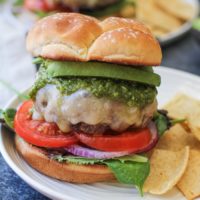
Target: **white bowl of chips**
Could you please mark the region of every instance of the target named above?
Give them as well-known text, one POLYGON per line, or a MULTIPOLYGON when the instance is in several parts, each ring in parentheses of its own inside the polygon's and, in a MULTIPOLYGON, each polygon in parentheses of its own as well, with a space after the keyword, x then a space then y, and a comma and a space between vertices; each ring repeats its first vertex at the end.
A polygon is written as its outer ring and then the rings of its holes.
POLYGON ((138 0, 136 8, 136 19, 143 21, 147 25, 148 25, 151 30, 158 39, 162 45, 167 44, 179 38, 190 30, 192 25, 192 20, 198 16, 199 12, 199 0, 167 0, 169 1, 163 0, 138 0))

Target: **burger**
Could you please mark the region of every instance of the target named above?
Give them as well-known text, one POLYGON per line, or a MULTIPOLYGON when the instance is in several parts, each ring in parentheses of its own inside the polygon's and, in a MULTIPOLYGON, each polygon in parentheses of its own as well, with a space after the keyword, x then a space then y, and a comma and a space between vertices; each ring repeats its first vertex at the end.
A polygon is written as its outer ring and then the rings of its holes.
POLYGON ((135 0, 103 0, 105 1, 97 0, 24 0, 23 3, 25 8, 35 13, 40 17, 47 15, 52 12, 56 12, 63 11, 67 12, 71 11, 75 12, 79 12, 98 17, 104 17, 110 15, 121 15, 124 17, 133 17, 134 13, 135 0))
POLYGON ((75 13, 59 13, 44 18, 36 23, 27 35, 27 50, 35 57, 34 62, 40 65, 36 80, 29 92, 30 99, 20 105, 15 116, 14 123, 16 148, 23 158, 34 168, 45 175, 61 180, 74 183, 89 183, 116 180, 122 183, 134 185, 142 195, 142 188, 150 170, 148 154, 156 144, 159 138, 171 124, 165 112, 157 111, 156 87, 160 85, 160 76, 154 72, 152 67, 160 64, 162 56, 160 46, 149 30, 143 24, 133 20, 113 17, 100 21, 92 17, 75 13))

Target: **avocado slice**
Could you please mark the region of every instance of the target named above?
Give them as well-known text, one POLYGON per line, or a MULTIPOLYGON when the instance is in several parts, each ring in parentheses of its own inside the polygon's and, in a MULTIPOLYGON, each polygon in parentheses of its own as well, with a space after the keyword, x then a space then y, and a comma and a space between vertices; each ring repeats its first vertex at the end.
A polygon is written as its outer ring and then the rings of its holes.
POLYGON ((46 64, 47 68, 47 72, 50 76, 55 77, 67 77, 71 76, 84 77, 97 77, 110 78, 124 80, 137 82, 151 85, 155 86, 159 86, 161 81, 160 80, 160 76, 157 74, 153 73, 153 71, 151 67, 138 67, 137 69, 132 67, 127 66, 123 66, 116 64, 107 63, 99 62, 69 62, 55 61, 49 60, 46 64))

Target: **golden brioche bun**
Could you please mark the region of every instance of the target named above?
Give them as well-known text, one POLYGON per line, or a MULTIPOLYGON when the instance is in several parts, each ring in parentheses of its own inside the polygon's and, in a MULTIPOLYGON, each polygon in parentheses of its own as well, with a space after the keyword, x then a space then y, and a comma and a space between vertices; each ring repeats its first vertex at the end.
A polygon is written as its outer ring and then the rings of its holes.
POLYGON ((34 27, 29 32, 27 38, 27 49, 35 56, 40 56, 46 58, 57 60, 82 61, 93 61, 95 60, 114 63, 134 65, 158 65, 161 63, 162 55, 159 44, 148 28, 146 28, 143 24, 131 19, 126 19, 115 17, 108 18, 103 21, 100 21, 92 17, 76 13, 59 13, 44 18, 36 23, 34 27))
POLYGON ((17 150, 20 154, 27 162, 27 163, 40 172, 50 177, 56 178, 56 179, 69 182, 78 183, 91 183, 104 181, 115 180, 113 173, 111 172, 107 166, 101 165, 78 165, 74 164, 60 163, 56 161, 49 158, 48 156, 48 152, 44 149, 34 146, 26 142, 16 134, 15 137, 15 142, 16 148, 17 150))

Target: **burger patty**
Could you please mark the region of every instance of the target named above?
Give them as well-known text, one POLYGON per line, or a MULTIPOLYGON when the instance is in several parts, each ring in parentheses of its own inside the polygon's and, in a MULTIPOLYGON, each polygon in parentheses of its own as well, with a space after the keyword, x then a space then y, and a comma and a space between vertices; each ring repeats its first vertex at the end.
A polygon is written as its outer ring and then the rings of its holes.
POLYGON ((130 127, 140 127, 145 126, 152 117, 154 113, 157 109, 157 102, 155 99, 153 103, 144 106, 146 107, 141 108, 134 106, 131 107, 123 103, 114 101, 104 98, 98 98, 94 96, 85 90, 79 90, 74 93, 70 95, 62 95, 55 85, 47 84, 46 86, 38 90, 35 101, 35 108, 33 114, 33 119, 44 119, 48 122, 55 122, 63 132, 69 132, 73 130, 78 130, 90 133, 98 133, 96 132, 102 133, 109 129, 119 132, 123 131, 130 127))
POLYGON ((106 124, 104 124, 90 125, 80 122, 82 123, 74 124, 76 125, 71 125, 72 130, 76 131, 77 132, 83 132, 89 134, 93 134, 97 135, 105 133, 106 131, 110 129, 108 125, 106 124))
MULTIPOLYGON (((77 123, 79 124, 71 125, 71 129, 74 131, 79 132, 83 132, 90 135, 101 135, 107 132, 109 134, 116 134, 116 132, 113 132, 110 128, 108 124, 104 124, 90 125, 83 123, 77 123)), ((146 123, 141 126, 144 127, 148 124, 149 120, 150 122, 150 117, 149 119, 146 123)), ((133 129, 136 127, 133 126, 131 126, 127 128, 133 129)))

